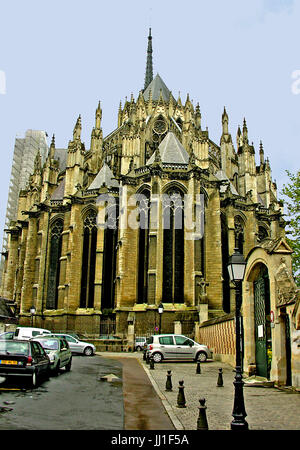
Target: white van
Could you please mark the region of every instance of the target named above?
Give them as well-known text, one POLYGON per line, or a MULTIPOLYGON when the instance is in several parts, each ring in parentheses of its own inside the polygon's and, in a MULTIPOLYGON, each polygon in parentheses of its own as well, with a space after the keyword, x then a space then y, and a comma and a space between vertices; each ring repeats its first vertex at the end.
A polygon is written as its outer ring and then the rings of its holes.
POLYGON ((24 327, 17 327, 15 331, 14 339, 22 340, 23 339, 29 339, 39 335, 48 334, 52 333, 49 330, 40 328, 24 327))

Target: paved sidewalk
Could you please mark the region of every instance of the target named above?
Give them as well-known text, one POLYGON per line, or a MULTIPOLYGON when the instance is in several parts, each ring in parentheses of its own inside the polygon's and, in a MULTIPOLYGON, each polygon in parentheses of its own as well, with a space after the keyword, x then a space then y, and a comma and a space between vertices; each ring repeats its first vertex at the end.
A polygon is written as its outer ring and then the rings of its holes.
MULTIPOLYGON (((143 367, 173 424, 177 430, 196 430, 199 413, 199 398, 206 398, 208 430, 230 430, 230 424, 233 419, 232 414, 234 394, 234 368, 229 365, 215 361, 209 361, 201 364, 201 374, 196 374, 196 364, 192 362, 164 362, 156 364, 153 371, 143 360, 141 353, 110 354, 121 359, 124 356, 137 358, 141 366, 143 367), (177 400, 179 380, 184 380, 184 391, 186 402, 186 408, 177 408, 177 400), (171 370, 173 391, 166 393, 165 388, 167 376, 167 370, 171 370), (217 387, 219 368, 223 370, 223 387, 217 387)), ((244 386, 244 398, 247 415, 246 419, 250 430, 300 430, 300 393, 290 390, 271 387, 262 387, 244 386)), ((109 353, 100 353, 104 356, 109 353)))
MULTIPOLYGON (((172 411, 171 420, 174 415, 176 419, 174 424, 177 429, 193 430, 197 429, 197 421, 199 414, 199 398, 205 398, 207 408, 206 412, 209 430, 230 430, 230 424, 233 419, 232 414, 234 394, 234 388, 233 383, 235 374, 234 368, 226 364, 218 362, 207 362, 201 364, 201 374, 196 374, 196 363, 166 362, 155 365, 155 370, 150 370, 150 366, 141 361, 154 386, 159 390, 172 411), (184 380, 184 391, 186 402, 186 408, 177 408, 177 401, 179 380, 184 380), (173 392, 165 392, 167 370, 172 370, 172 378, 173 392), (217 387, 219 368, 222 368, 223 376, 223 387, 217 387)), ((246 419, 250 430, 300 430, 300 396, 299 392, 271 387, 244 386, 244 395, 245 407, 247 415, 246 419)))

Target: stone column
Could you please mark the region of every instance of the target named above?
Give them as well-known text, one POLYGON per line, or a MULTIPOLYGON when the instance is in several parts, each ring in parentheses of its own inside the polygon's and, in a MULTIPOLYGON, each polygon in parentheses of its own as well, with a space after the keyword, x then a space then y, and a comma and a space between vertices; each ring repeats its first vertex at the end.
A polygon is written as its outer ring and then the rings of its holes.
POLYGON ((16 271, 18 264, 18 253, 19 239, 19 235, 17 230, 11 230, 9 240, 9 250, 8 255, 7 270, 5 278, 5 284, 4 288, 3 297, 8 299, 13 300, 15 288, 16 275, 16 271))
POLYGON ((68 306, 69 312, 74 312, 79 306, 81 287, 81 279, 82 257, 83 228, 82 223, 82 218, 80 212, 80 205, 73 205, 71 210, 70 227, 69 225, 70 232, 69 253, 71 258, 67 269, 66 276, 66 280, 68 280, 68 306))
POLYGON ((222 290, 222 263, 221 240, 221 229, 220 206, 220 198, 218 192, 209 192, 210 200, 206 212, 206 225, 205 242, 206 264, 206 279, 209 283, 207 291, 209 302, 209 310, 223 311, 222 302, 223 293, 222 290))
POLYGON ((180 321, 174 321, 174 334, 178 334, 181 335, 182 333, 182 325, 180 321))
POLYGON ((32 294, 32 287, 34 282, 35 270, 36 243, 37 237, 37 221, 35 217, 29 217, 28 233, 26 247, 26 254, 24 264, 24 271, 23 284, 21 296, 21 314, 28 313, 33 301, 32 294))

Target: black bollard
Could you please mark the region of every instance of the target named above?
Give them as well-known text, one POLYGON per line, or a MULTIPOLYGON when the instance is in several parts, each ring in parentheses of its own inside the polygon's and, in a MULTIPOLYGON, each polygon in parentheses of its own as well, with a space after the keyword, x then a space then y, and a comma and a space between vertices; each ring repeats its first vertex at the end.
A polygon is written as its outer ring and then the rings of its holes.
POLYGON ((199 410, 199 414, 197 422, 197 430, 208 430, 208 424, 206 415, 206 411, 207 407, 205 405, 205 399, 203 398, 199 400, 200 404, 199 410))
POLYGON ((223 379, 222 372, 222 368, 220 368, 219 371, 217 383, 217 387, 223 387, 223 379))
POLYGON ((154 360, 153 355, 151 355, 150 360, 150 369, 153 370, 155 369, 154 364, 154 360))
POLYGON ((143 354, 143 360, 146 361, 146 351, 144 351, 143 354))
POLYGON ((182 380, 183 381, 179 381, 179 390, 177 398, 177 407, 180 408, 185 408, 186 406, 186 402, 184 392, 184 384, 183 386, 184 381, 182 380))
POLYGON ((168 391, 172 391, 172 385, 171 374, 171 370, 169 370, 168 369, 167 374, 166 389, 164 390, 168 391))
POLYGON ((150 364, 150 358, 148 352, 146 355, 146 364, 150 364))
POLYGON ((201 371, 200 360, 197 360, 196 374, 201 374, 201 371))

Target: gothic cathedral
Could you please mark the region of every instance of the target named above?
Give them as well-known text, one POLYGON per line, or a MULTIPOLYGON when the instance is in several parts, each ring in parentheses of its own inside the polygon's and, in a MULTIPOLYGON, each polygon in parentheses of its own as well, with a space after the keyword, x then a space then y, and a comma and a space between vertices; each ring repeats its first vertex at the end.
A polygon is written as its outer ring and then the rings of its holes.
MULTIPOLYGON (((254 146, 249 141, 246 121, 238 128, 235 143, 229 131, 229 119, 225 107, 222 117, 222 133, 219 145, 210 139, 208 129, 202 129, 199 103, 195 107, 188 95, 185 101, 174 97, 160 76, 153 77, 152 56, 152 37, 149 31, 145 83, 137 98, 132 97, 119 107, 117 127, 104 138, 101 127, 102 111, 99 102, 91 135, 90 149, 86 149, 81 139, 82 122, 79 116, 67 149, 56 149, 53 136, 46 162, 42 165, 40 155, 36 157, 34 169, 26 189, 20 192, 17 221, 11 223, 8 231, 9 243, 1 289, 2 296, 17 302, 20 324, 30 325, 30 306, 36 307, 35 325, 54 330, 75 330, 97 337, 106 324, 113 324, 113 333, 126 337, 130 323, 137 335, 151 334, 159 330, 158 306, 162 303, 164 310, 161 330, 167 333, 174 333, 174 324, 180 323, 182 333, 192 335, 196 325, 234 313, 234 289, 229 280, 227 266, 229 257, 237 247, 248 262, 247 282, 252 283, 264 276, 273 310, 278 307, 275 289, 280 289, 280 277, 272 284, 280 264, 285 265, 281 294, 285 300, 293 285, 291 270, 291 251, 286 242, 282 206, 277 198, 276 185, 272 180, 270 166, 261 142, 257 165, 254 146), (253 256, 258 250, 269 257, 256 260, 253 256)), ((252 290, 244 291, 245 313, 252 290)))

